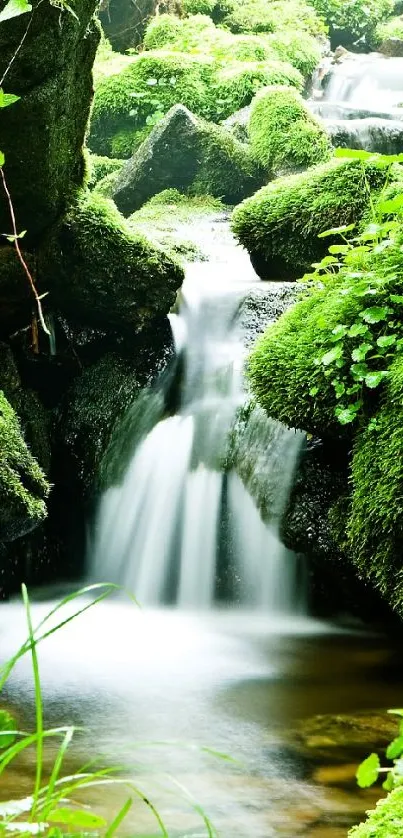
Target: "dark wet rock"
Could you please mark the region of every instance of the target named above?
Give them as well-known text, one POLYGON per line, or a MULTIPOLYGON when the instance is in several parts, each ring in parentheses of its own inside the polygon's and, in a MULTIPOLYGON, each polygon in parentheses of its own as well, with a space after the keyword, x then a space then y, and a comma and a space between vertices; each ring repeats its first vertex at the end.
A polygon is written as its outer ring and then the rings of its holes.
POLYGON ((398 725, 396 719, 386 713, 371 712, 352 715, 338 715, 334 716, 320 715, 302 721, 299 726, 299 739, 307 748, 318 753, 327 753, 335 749, 363 750, 368 749, 372 751, 385 747, 398 734, 398 725))
POLYGON ((390 155, 402 153, 403 147, 403 122, 373 118, 350 120, 325 120, 325 126, 334 147, 360 149, 390 155))
POLYGON ((395 37, 385 39, 377 50, 387 57, 396 57, 403 58, 403 39, 395 37))
POLYGON ((182 192, 189 190, 194 194, 208 194, 221 198, 228 203, 236 203, 254 192, 264 181, 262 173, 254 161, 249 148, 238 141, 228 132, 197 117, 182 105, 175 105, 155 127, 149 136, 126 164, 119 174, 110 193, 119 209, 127 216, 135 211, 154 195, 166 189, 174 188, 182 192))
MULTIPOLYGON (((27 278, 16 255, 15 250, 11 245, 0 246, 0 337, 7 337, 11 332, 30 324, 32 312, 33 298, 27 278)), ((31 254, 25 254, 26 261, 32 267, 34 262, 31 254)), ((5 229, 9 230, 9 224, 5 229)))
POLYGON ((247 348, 251 347, 259 336, 264 332, 266 328, 276 321, 295 300, 297 292, 295 284, 283 282, 284 283, 266 283, 251 289, 243 300, 240 313, 240 325, 244 343, 247 348))
POLYGON ((230 131, 240 142, 248 142, 248 127, 251 111, 251 106, 249 105, 237 111, 225 120, 222 125, 225 129, 230 131))
MULTIPOLYGON (((18 102, 2 111, 0 130, 0 146, 6 157, 6 177, 13 200, 19 230, 27 230, 27 240, 32 239, 53 223, 63 211, 73 190, 83 182, 85 167, 82 147, 88 119, 92 94, 92 67, 99 38, 99 25, 93 17, 96 6, 95 0, 76 0, 74 13, 33 0, 33 18, 26 37, 27 22, 25 14, 2 23, 0 31, 0 74, 9 65, 6 90, 21 97, 18 102), (24 36, 24 42, 16 60, 11 61, 24 36), (29 126, 29 136, 22 126, 29 126)), ((0 230, 10 231, 10 212, 4 192, 0 196, 0 230)))

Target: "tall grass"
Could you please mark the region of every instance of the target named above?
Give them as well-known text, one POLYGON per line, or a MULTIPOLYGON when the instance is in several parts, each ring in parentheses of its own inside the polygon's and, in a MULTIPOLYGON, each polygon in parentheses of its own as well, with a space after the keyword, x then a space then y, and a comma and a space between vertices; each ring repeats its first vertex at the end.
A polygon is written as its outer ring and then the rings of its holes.
MULTIPOLYGON (((0 695, 17 662, 29 652, 31 658, 35 700, 35 730, 31 732, 18 730, 14 718, 5 710, 0 710, 0 788, 2 775, 28 749, 35 749, 35 775, 33 791, 30 796, 0 803, 0 836, 29 836, 41 834, 48 838, 62 838, 67 833, 81 836, 99 834, 107 838, 117 835, 135 800, 139 800, 149 809, 156 823, 159 835, 169 838, 169 834, 163 819, 148 795, 129 778, 122 777, 121 767, 117 766, 95 770, 92 763, 72 774, 63 774, 63 766, 77 728, 70 726, 45 729, 44 724, 44 706, 37 649, 39 644, 106 598, 119 587, 112 584, 97 584, 84 587, 62 599, 34 629, 30 601, 26 585, 21 586, 27 626, 27 638, 12 657, 0 668, 0 695), (90 806, 81 806, 73 799, 76 793, 104 786, 119 786, 126 790, 127 798, 110 823, 90 806), (51 739, 59 742, 49 775, 45 782, 44 755, 45 746, 51 739), (65 607, 75 603, 80 597, 89 595, 93 598, 66 617, 59 614, 65 607)), ((189 799, 192 807, 202 820, 208 837, 216 838, 216 832, 204 810, 194 801, 186 790, 176 784, 185 798, 189 799)))

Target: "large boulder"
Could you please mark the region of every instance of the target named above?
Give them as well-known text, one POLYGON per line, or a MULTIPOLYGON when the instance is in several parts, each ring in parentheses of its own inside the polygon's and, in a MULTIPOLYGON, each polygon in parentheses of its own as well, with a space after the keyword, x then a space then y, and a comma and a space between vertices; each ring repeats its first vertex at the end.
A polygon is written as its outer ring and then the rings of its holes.
POLYGON ((193 194, 209 194, 221 198, 228 203, 235 203, 256 190, 263 181, 262 171, 254 161, 248 148, 236 140, 225 130, 201 120, 180 104, 172 108, 165 117, 153 130, 151 134, 119 174, 112 192, 114 201, 122 212, 127 215, 133 212, 154 195, 168 187, 184 191, 190 190, 193 194))
POLYGON ((380 189, 385 182, 385 170, 375 162, 364 163, 355 159, 340 160, 336 159, 313 168, 304 173, 278 179, 262 189, 235 209, 232 225, 234 233, 249 253, 255 270, 263 280, 294 279, 303 275, 314 262, 318 261, 325 255, 331 239, 319 239, 318 234, 342 225, 360 221, 369 204, 369 186, 373 190, 380 189))
POLYGON ((371 151, 371 152, 389 155, 400 154, 403 147, 403 121, 384 119, 374 117, 370 118, 362 118, 350 120, 344 119, 326 120, 325 127, 334 147, 371 151))
POLYGON ((311 115, 302 98, 295 89, 288 87, 271 87, 260 91, 252 103, 250 119, 248 128, 252 151, 259 164, 272 176, 306 169, 310 166, 329 160, 331 153, 331 146, 325 130, 316 118, 311 115))
POLYGON ((52 304, 71 319, 89 325, 128 328, 138 333, 155 318, 167 314, 175 300, 177 291, 183 280, 183 269, 162 250, 151 244, 143 236, 133 234, 112 202, 93 193, 83 192, 70 208, 68 213, 52 231, 40 252, 39 283, 50 292, 49 299, 52 304))
MULTIPOLYGON (((74 188, 82 184, 85 170, 82 146, 88 120, 92 93, 92 67, 99 38, 99 24, 92 18, 97 4, 94 0, 76 0, 73 14, 66 9, 33 0, 32 21, 27 31, 27 16, 23 15, 1 23, 0 31, 0 75, 8 68, 4 86, 6 91, 21 96, 19 101, 2 111, 0 130, 0 148, 6 156, 5 172, 16 214, 18 230, 27 230, 28 240, 42 232, 55 221, 63 211, 74 188)), ((3 190, 0 196, 0 227, 3 233, 11 230, 10 210, 3 190)))
POLYGON ((39 525, 46 518, 46 507, 45 500, 49 492, 49 486, 44 475, 37 462, 28 449, 22 434, 21 428, 15 412, 5 397, 3 391, 0 391, 0 432, 1 440, 0 465, 0 541, 11 541, 29 532, 39 525))

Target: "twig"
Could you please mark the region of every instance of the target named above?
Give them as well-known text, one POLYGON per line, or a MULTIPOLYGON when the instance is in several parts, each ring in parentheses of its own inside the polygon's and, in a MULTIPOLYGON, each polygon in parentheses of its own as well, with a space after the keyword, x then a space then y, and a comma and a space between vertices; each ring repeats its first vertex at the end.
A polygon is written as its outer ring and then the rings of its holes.
POLYGON ((50 332, 46 324, 43 313, 40 296, 38 294, 32 275, 21 251, 16 224, 15 214, 10 192, 8 188, 3 168, 0 166, 0 171, 4 190, 6 195, 9 207, 13 231, 13 241, 18 259, 26 275, 36 302, 39 318, 43 331, 50 337, 50 332))

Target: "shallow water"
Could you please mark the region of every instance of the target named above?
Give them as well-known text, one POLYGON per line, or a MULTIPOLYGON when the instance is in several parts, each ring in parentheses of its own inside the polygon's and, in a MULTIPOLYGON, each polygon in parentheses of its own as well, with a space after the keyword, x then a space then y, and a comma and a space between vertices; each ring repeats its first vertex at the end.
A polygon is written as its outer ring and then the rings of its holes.
MULTIPOLYGON (((361 742, 345 734, 342 745, 332 745, 332 737, 314 736, 303 743, 295 732, 300 721, 319 714, 356 714, 401 704, 402 680, 398 657, 384 638, 358 632, 344 632, 307 618, 273 620, 261 614, 225 611, 195 614, 168 610, 142 611, 120 599, 98 606, 40 645, 40 658, 47 725, 72 723, 84 726, 66 768, 77 767, 93 756, 108 765, 122 765, 125 775, 133 777, 161 811, 172 836, 194 836, 208 833, 173 776, 207 811, 222 838, 265 838, 300 835, 319 838, 341 838, 374 802, 380 792, 359 792, 352 777, 358 760, 379 744, 364 729, 361 742), (215 749, 240 761, 236 765, 203 751, 203 747, 215 749)), ((29 660, 20 661, 10 681, 5 698, 25 725, 33 724, 33 694, 29 660)), ((18 602, 2 606, 0 613, 0 655, 4 660, 25 636, 23 611, 18 602)), ((33 765, 27 759, 2 779, 0 795, 2 800, 29 792, 33 765)), ((128 816, 124 832, 132 835, 159 834, 146 807, 138 802, 128 816)), ((97 804, 97 810, 111 818, 128 795, 111 787, 85 798, 97 804)), ((49 602, 34 605, 35 623, 49 610, 49 602)))

